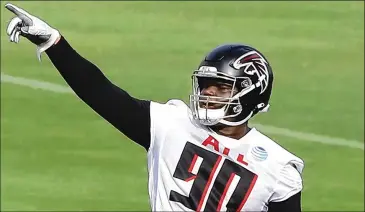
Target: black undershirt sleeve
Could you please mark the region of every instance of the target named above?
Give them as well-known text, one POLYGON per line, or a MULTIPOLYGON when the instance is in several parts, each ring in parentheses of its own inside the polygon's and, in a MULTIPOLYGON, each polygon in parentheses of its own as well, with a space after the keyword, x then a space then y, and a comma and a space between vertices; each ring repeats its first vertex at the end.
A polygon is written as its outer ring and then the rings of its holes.
POLYGON ((45 52, 64 79, 76 94, 80 98, 96 112, 120 131, 132 140, 144 147, 148 150, 150 143, 150 101, 137 99, 129 95, 128 93, 112 83, 106 77, 98 67, 78 54, 62 36, 60 41, 45 52))
POLYGON ((301 192, 298 193, 292 196, 286 200, 281 202, 270 202, 268 206, 268 212, 301 212, 301 192))

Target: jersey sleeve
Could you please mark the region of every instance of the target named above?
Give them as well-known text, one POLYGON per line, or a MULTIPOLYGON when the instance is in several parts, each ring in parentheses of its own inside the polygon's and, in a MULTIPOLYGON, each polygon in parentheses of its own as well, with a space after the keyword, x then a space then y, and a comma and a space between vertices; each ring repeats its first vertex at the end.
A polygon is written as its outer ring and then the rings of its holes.
POLYGON ((302 167, 299 167, 300 163, 298 161, 297 165, 294 163, 290 162, 282 167, 279 171, 277 175, 277 178, 276 183, 274 187, 274 192, 272 196, 269 201, 270 202, 281 202, 286 200, 292 196, 302 191, 303 185, 301 173, 302 171, 302 167))

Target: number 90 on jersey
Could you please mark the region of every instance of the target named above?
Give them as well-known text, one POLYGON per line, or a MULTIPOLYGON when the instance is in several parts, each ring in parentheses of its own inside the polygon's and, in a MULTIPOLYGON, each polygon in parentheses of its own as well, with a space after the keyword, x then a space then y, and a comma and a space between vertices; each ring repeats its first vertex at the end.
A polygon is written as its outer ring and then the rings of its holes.
POLYGON ((184 195, 172 190, 169 196, 169 200, 181 203, 186 207, 195 211, 241 211, 257 179, 257 175, 248 170, 242 166, 215 153, 193 144, 187 141, 172 177, 189 182, 188 181, 194 180, 188 197, 184 195), (224 160, 222 165, 220 166, 221 160, 224 160))

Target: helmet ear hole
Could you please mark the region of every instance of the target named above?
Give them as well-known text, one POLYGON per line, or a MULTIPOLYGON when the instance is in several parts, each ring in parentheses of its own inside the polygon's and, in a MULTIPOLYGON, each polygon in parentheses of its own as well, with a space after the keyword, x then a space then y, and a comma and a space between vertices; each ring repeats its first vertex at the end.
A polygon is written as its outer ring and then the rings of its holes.
POLYGON ((252 84, 252 82, 250 78, 247 77, 243 79, 240 84, 242 90, 243 89, 250 87, 252 84))

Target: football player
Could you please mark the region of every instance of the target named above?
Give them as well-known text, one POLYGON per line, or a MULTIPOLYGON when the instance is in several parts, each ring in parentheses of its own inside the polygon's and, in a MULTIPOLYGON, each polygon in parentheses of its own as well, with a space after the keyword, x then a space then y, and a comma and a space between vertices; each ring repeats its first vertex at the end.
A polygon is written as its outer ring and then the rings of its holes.
POLYGON ((272 69, 266 58, 255 48, 240 44, 229 44, 216 47, 205 56, 192 75, 192 92, 189 106, 180 100, 171 100, 166 103, 136 99, 107 79, 98 67, 78 54, 59 31, 40 19, 13 4, 6 4, 6 8, 15 14, 6 29, 11 42, 18 43, 21 35, 37 46, 38 59, 44 51, 63 78, 78 96, 97 113, 129 138, 146 149, 148 158, 148 186, 151 211, 246 211, 301 212, 302 172, 305 163, 299 158, 283 148, 274 141, 257 130, 248 126, 248 121, 257 114, 268 110, 273 81, 272 69))

